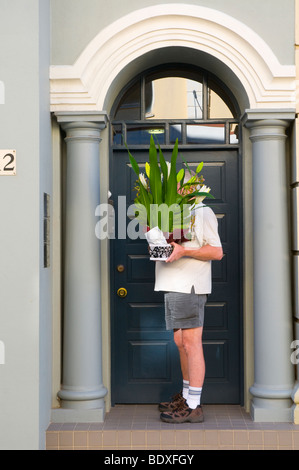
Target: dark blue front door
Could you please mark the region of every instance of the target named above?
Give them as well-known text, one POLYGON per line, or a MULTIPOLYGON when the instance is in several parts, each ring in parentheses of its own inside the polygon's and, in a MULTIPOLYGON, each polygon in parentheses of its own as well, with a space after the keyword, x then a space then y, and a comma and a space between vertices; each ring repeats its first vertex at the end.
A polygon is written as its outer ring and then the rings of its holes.
MULTIPOLYGON (((130 166, 127 151, 119 150, 113 152, 112 172, 113 176, 111 189, 115 213, 115 240, 111 240, 111 268, 112 390, 112 403, 157 403, 180 389, 182 380, 178 355, 171 332, 165 330, 163 293, 154 292, 154 262, 149 260, 147 242, 143 240, 118 237, 118 221, 131 221, 126 215, 126 208, 118 204, 118 196, 126 196, 127 207, 133 203, 134 195, 132 188, 136 178, 130 166), (119 291, 122 287, 127 291, 119 291)), ((241 331, 241 307, 240 222, 240 214, 239 161, 238 150, 231 149, 217 150, 188 150, 181 151, 191 167, 196 167, 200 161, 204 161, 203 175, 215 198, 210 204, 218 218, 220 236, 223 244, 224 256, 222 261, 213 262, 213 293, 209 296, 206 309, 204 331, 204 350, 206 361, 206 378, 203 391, 203 403, 241 403, 241 352, 242 348, 241 331)), ((143 150, 134 150, 134 156, 142 166, 148 159, 148 152, 143 150)), ((164 156, 170 160, 171 152, 164 151, 164 156)))

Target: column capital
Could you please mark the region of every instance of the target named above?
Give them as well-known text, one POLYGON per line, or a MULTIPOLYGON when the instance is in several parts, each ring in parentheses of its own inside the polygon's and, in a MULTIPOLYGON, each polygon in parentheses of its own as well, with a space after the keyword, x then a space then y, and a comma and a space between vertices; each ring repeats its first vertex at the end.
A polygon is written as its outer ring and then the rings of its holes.
POLYGON ((99 112, 59 112, 55 113, 57 120, 61 127, 66 133, 65 142, 76 141, 90 141, 94 140, 101 143, 101 136, 100 138, 101 131, 107 127, 108 119, 107 113, 105 111, 99 112))
POLYGON ((70 112, 61 112, 63 111, 54 113, 57 119, 57 122, 63 127, 70 124, 75 124, 79 125, 83 123, 86 125, 87 123, 93 124, 97 124, 97 127, 104 130, 107 126, 109 119, 106 111, 92 112, 87 111, 77 112, 78 111, 70 112))
POLYGON ((275 122, 278 124, 278 122, 283 122, 286 128, 295 118, 296 114, 295 109, 247 109, 242 116, 241 119, 242 124, 246 127, 250 127, 254 124, 258 123, 267 125, 275 122))
POLYGON ((281 109, 283 110, 264 110, 255 109, 251 110, 246 110, 241 120, 242 124, 250 130, 250 139, 252 142, 267 141, 278 141, 285 140, 287 137, 285 131, 291 122, 295 120, 295 110, 281 109))

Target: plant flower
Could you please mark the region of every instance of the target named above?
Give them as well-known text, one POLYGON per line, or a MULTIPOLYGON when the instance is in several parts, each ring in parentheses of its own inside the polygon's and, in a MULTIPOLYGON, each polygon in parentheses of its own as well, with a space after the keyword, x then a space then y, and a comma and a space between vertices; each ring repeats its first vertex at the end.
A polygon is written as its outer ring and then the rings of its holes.
POLYGON ((186 213, 190 214, 190 210, 197 204, 203 201, 206 197, 213 198, 208 187, 203 184, 204 179, 202 175, 199 175, 203 166, 203 161, 197 167, 196 172, 192 172, 189 168, 187 163, 183 158, 187 171, 183 168, 177 171, 176 167, 178 152, 178 138, 176 141, 172 152, 171 161, 166 161, 159 145, 157 149, 152 135, 150 139, 149 156, 149 161, 145 165, 146 178, 144 173, 140 172, 139 166, 136 160, 131 154, 126 145, 133 170, 136 174, 140 183, 135 189, 137 194, 134 201, 137 208, 144 208, 142 211, 138 209, 136 216, 142 225, 146 226, 150 229, 157 227, 164 232, 172 233, 176 229, 184 230, 189 224, 186 217, 186 213), (186 207, 190 209, 187 212, 186 207))
POLYGON ((144 188, 147 189, 148 185, 147 187, 147 183, 145 177, 143 173, 140 173, 139 175, 139 179, 144 188))
MULTIPOLYGON (((201 186, 199 190, 201 191, 199 192, 206 193, 210 193, 211 190, 212 189, 204 185, 202 186, 201 186)), ((196 197, 195 199, 195 203, 198 204, 200 203, 205 199, 206 195, 202 195, 204 196, 196 197)))

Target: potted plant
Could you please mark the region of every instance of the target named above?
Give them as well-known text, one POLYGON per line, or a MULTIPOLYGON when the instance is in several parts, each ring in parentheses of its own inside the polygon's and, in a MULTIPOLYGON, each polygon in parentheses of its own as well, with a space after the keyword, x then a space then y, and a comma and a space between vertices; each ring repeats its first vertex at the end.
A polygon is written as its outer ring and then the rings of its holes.
MULTIPOLYGON (((202 161, 198 166, 195 173, 190 171, 186 161, 185 167, 177 171, 178 144, 178 138, 174 146, 170 162, 166 161, 159 144, 157 149, 152 135, 150 137, 149 160, 145 165, 145 173, 141 172, 138 163, 127 148, 132 168, 138 178, 135 188, 136 194, 135 201, 136 211, 136 216, 143 227, 150 246, 155 244, 155 253, 159 252, 163 254, 162 259, 165 259, 173 247, 168 244, 172 241, 188 241, 190 236, 189 231, 191 216, 191 210, 206 197, 213 198, 208 187, 203 184, 204 178, 199 174, 204 166, 202 161)), ((158 255, 156 259, 162 258, 158 255)))

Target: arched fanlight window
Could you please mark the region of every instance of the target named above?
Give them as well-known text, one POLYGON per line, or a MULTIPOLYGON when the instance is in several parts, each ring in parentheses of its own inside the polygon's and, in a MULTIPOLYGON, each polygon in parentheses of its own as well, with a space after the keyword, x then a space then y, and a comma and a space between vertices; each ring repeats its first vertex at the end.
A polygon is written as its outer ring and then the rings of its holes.
POLYGON ((239 115, 236 103, 226 87, 215 78, 206 72, 198 70, 182 70, 175 67, 169 67, 161 71, 155 71, 144 74, 133 82, 117 101, 112 113, 113 127, 113 144, 122 145, 122 137, 125 131, 127 144, 148 144, 149 133, 155 133, 160 144, 173 143, 177 137, 181 143, 189 144, 208 143, 230 144, 237 143, 236 133, 237 121, 239 115), (126 124, 124 129, 121 122, 126 124))

